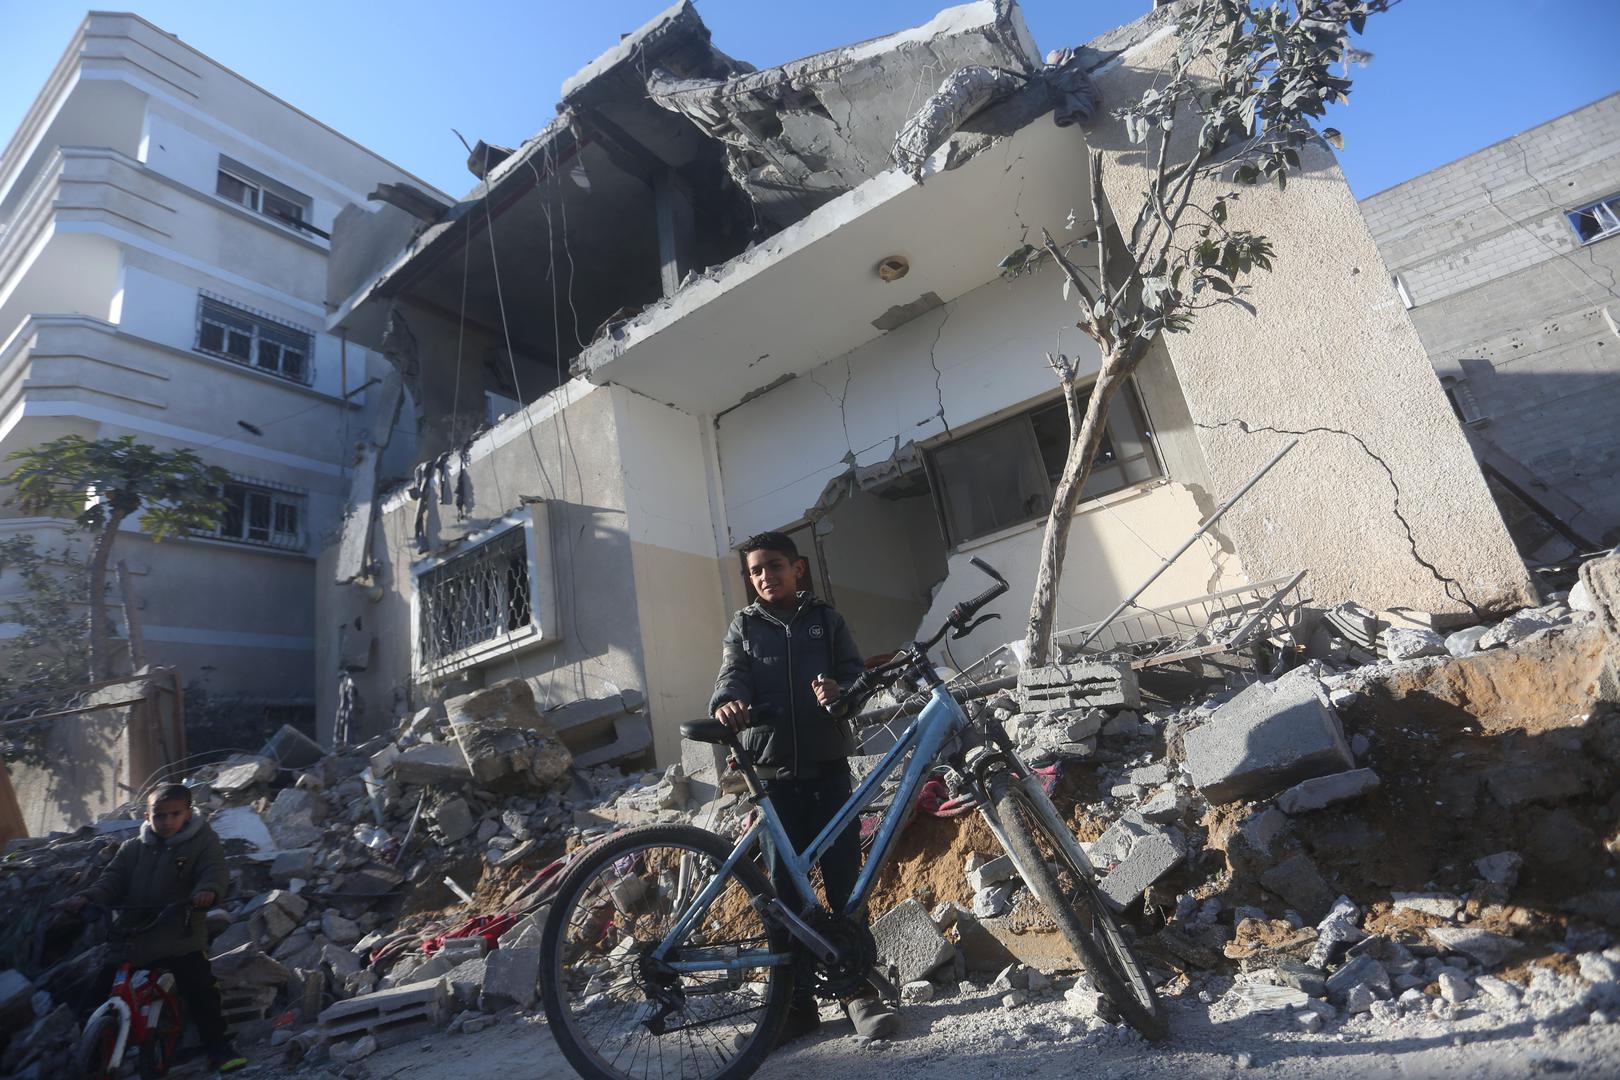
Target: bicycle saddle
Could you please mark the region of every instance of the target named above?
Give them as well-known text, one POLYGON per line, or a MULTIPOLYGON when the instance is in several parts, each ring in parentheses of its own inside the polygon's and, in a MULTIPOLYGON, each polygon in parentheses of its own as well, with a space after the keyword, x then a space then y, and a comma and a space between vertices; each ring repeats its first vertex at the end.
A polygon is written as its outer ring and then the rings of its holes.
POLYGON ((723 744, 734 738, 734 733, 720 721, 711 720, 696 720, 683 722, 680 726, 680 733, 683 739, 700 742, 723 744))

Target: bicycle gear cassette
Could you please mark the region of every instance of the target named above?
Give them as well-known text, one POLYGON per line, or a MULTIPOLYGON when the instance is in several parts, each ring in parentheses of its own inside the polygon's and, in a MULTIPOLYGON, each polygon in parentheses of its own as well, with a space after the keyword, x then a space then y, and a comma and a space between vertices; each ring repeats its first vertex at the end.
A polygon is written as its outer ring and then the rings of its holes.
POLYGON ((809 978, 815 994, 826 1000, 837 1000, 857 994, 866 989, 868 977, 877 962, 877 948, 870 930, 862 923, 824 912, 817 912, 806 918, 807 923, 830 942, 838 951, 840 958, 830 965, 816 960, 807 953, 802 954, 799 978, 809 978))

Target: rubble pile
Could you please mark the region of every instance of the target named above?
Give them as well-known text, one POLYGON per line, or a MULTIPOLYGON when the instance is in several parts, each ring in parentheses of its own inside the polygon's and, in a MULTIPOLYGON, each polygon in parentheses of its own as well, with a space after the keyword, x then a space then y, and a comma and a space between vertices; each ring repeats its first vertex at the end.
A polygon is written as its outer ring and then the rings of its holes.
MULTIPOLYGON (((1059 766, 1053 797, 1100 874, 1102 895, 1131 926, 1165 993, 1207 1001, 1217 1019, 1286 1011, 1307 1031, 1354 1017, 1442 1022, 1480 1010, 1537 1023, 1608 1022, 1620 1005, 1620 710, 1615 709, 1620 636, 1600 596, 1620 594, 1620 556, 1586 565, 1573 593, 1490 624, 1438 631, 1419 612, 1378 613, 1346 603, 1322 617, 1304 663, 1268 681, 1218 689, 1189 704, 1143 705, 1150 696, 1128 664, 1075 659, 1019 674, 1018 688, 984 702, 1031 763, 1059 766)), ((922 821, 923 844, 902 844, 885 897, 891 903, 909 886, 919 901, 937 902, 926 925, 902 903, 875 926, 883 956, 911 977, 939 940, 957 946, 926 971, 935 995, 950 981, 1020 962, 1049 971, 1073 965, 1055 930, 987 832, 967 824, 922 821), (888 940, 907 927, 903 946, 888 940)))
MULTIPOLYGON (((535 1006, 539 965, 536 872, 590 838, 635 821, 684 819, 690 788, 678 765, 659 773, 625 775, 609 764, 582 771, 540 713, 526 682, 515 679, 417 712, 390 735, 329 753, 292 727, 282 729, 259 755, 238 755, 184 777, 198 809, 222 837, 231 867, 233 890, 207 917, 214 931, 209 951, 231 1026, 239 1038, 267 1037, 293 1060, 356 1061, 378 1047, 436 1027, 475 1031, 499 1008, 535 1006)), ((41 1078, 60 1068, 78 1035, 78 1022, 69 1004, 88 972, 104 962, 105 921, 87 928, 60 919, 56 904, 86 888, 140 824, 140 807, 66 835, 15 841, 0 864, 0 907, 16 916, 0 939, 0 1075, 41 1078)))

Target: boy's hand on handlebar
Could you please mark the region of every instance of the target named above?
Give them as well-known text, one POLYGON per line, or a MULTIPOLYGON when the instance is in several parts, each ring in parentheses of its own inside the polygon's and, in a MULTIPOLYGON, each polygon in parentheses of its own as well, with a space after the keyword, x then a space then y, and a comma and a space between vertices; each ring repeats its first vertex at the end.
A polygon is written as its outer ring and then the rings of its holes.
POLYGON ((90 898, 82 894, 72 896, 61 902, 61 907, 69 913, 76 914, 80 912, 90 902, 90 898))
POLYGON ((751 726, 751 714, 749 706, 742 702, 733 700, 724 703, 714 711, 713 718, 724 724, 733 731, 739 731, 751 726))
POLYGON ((837 681, 825 675, 821 675, 812 680, 812 688, 816 696, 818 703, 825 707, 835 703, 842 695, 842 688, 837 681))
POLYGON ((195 894, 192 898, 192 903, 195 908, 202 909, 206 909, 212 907, 217 899, 217 895, 211 890, 204 890, 195 894))

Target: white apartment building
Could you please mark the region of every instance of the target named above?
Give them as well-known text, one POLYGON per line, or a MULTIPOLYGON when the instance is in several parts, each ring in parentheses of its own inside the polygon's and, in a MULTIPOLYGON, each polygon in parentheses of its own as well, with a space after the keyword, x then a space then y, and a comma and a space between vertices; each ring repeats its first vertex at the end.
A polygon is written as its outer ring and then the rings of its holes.
MULTIPOLYGON (((314 701, 314 554, 340 521, 360 410, 387 363, 378 355, 324 332, 326 269, 332 220, 381 184, 427 185, 137 16, 97 12, 87 16, 0 158, 0 457, 73 431, 89 438, 129 435, 160 448, 190 447, 234 477, 225 494, 229 509, 216 535, 153 545, 133 525, 115 552, 129 564, 148 657, 217 694, 293 705, 314 701)), ((26 531, 52 542, 68 530, 64 523, 22 517, 10 506, 1 510, 0 536, 26 531)), ((0 578, 0 611, 17 583, 0 578)), ((18 630, 0 622, 0 639, 18 630)))

